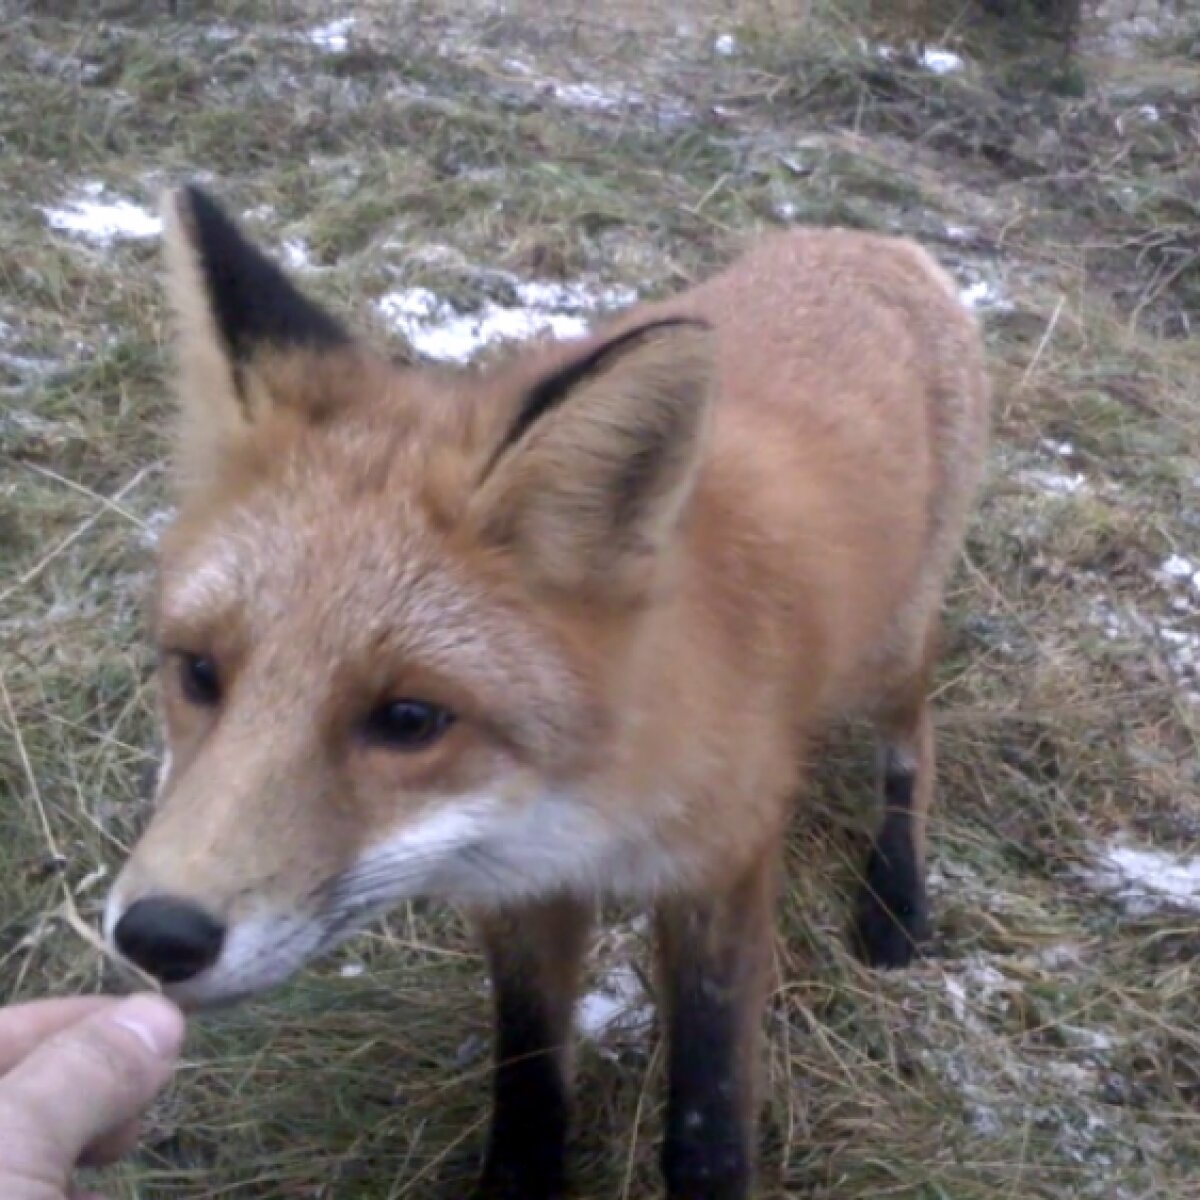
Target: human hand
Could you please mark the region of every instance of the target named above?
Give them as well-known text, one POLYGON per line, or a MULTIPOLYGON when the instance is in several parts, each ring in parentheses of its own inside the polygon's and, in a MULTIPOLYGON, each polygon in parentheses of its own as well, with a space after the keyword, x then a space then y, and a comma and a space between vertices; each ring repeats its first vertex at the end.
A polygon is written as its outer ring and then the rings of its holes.
POLYGON ((109 1163, 131 1147, 137 1134, 136 1118, 171 1078, 183 1040, 184 1020, 178 1009, 163 998, 148 994, 121 1000, 108 997, 84 997, 39 1001, 0 1009, 0 1197, 9 1200, 97 1200, 73 1189, 71 1180, 76 1167, 109 1163))

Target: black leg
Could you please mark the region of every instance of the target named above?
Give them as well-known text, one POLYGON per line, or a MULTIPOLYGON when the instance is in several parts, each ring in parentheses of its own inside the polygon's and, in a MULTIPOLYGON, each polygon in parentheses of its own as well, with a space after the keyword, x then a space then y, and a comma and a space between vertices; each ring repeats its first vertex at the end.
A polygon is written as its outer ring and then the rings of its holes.
POLYGON ((923 806, 919 803, 922 793, 926 793, 931 783, 918 777, 923 766, 908 755, 888 748, 884 755, 882 788, 885 810, 883 820, 870 852, 858 904, 856 931, 859 950, 865 961, 873 967, 894 968, 908 966, 929 935, 929 914, 924 877, 923 850, 923 806))
POLYGON ((727 892, 660 907, 658 918, 666 1013, 669 1021, 668 1098, 662 1165, 669 1200, 743 1200, 750 1195, 754 1166, 758 1056, 771 946, 774 872, 772 859, 727 892))
POLYGON ((696 975, 680 983, 672 1035, 674 1043, 669 1062, 668 1109, 662 1156, 662 1166, 669 1200, 741 1200, 750 1193, 751 1153, 738 1096, 737 1042, 733 998, 721 987, 696 975))
POLYGON ((573 1008, 579 971, 590 921, 590 910, 571 901, 561 900, 482 918, 479 922, 491 969, 496 1005, 496 1063, 493 1088, 494 1106, 484 1169, 477 1195, 488 1200, 559 1200, 565 1189, 565 1158, 569 1119, 569 1066, 573 1008))
POLYGON ((510 989, 498 1002, 497 1058, 493 1091, 493 1118, 481 1187, 482 1195, 491 1200, 551 1200, 562 1195, 565 1183, 565 1150, 568 1127, 568 1098, 566 1081, 554 1045, 553 1023, 535 996, 516 994, 510 989))

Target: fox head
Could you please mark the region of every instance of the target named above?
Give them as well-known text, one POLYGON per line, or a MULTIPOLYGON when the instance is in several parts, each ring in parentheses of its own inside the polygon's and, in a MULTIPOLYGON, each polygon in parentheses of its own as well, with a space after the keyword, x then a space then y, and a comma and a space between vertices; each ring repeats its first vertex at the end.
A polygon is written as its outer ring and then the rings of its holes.
POLYGON ((652 841, 649 817, 590 786, 622 744, 630 700, 621 676, 672 573, 704 444, 713 370, 709 330, 695 320, 624 321, 618 331, 531 349, 482 374, 399 366, 367 347, 301 293, 203 192, 185 188, 164 200, 169 287, 177 321, 178 428, 174 458, 180 511, 161 541, 152 621, 159 657, 165 752, 155 813, 109 895, 105 931, 119 952, 158 977, 183 1004, 223 1003, 275 984, 386 907, 417 895, 485 905, 602 880, 616 858, 652 841))

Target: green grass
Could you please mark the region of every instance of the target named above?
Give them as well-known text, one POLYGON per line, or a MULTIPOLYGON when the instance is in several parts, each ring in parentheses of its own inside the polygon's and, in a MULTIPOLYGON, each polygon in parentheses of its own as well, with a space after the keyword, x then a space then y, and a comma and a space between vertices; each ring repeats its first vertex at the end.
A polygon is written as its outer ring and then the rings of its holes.
MULTIPOLYGON (((874 976, 848 956, 844 933, 871 785, 867 744, 839 733, 818 756, 790 843, 771 1013, 762 1195, 973 1200, 1074 1196, 1124 1200, 1194 1194, 1200 1084, 1200 1006, 1195 912, 1163 905, 1133 912, 1085 881, 1096 847, 1119 833, 1183 856, 1200 854, 1199 688, 1169 636, 1200 634, 1200 601, 1155 574, 1170 553, 1200 560, 1200 310, 1194 130, 1200 75, 1186 30, 1116 55, 1085 21, 1075 90, 1046 88, 1045 47, 1007 46, 970 6, 916 5, 901 19, 872 5, 816 4, 808 22, 773 4, 556 6, 554 20, 518 3, 498 12, 447 0, 353 6, 359 20, 346 53, 323 54, 296 34, 332 17, 302 2, 181 3, 175 16, 146 6, 10 3, 0 56, 0 998, 116 986, 91 937, 107 885, 141 823, 157 755, 151 658, 142 623, 155 526, 166 507, 165 315, 156 242, 96 247, 48 228, 41 212, 92 179, 145 206, 164 182, 203 174, 273 248, 301 238, 317 268, 305 282, 335 309, 406 351, 369 308, 394 287, 429 286, 464 309, 496 297, 498 270, 526 278, 593 278, 661 295, 725 260, 756 231, 795 221, 912 233, 954 269, 1000 288, 1011 306, 983 315, 996 383, 997 442, 989 485, 951 593, 939 687, 941 795, 932 832, 937 931, 931 960, 902 975, 874 976), (969 71, 937 77, 909 58, 881 59, 858 36, 899 45, 919 33, 963 49, 969 71), (553 85, 614 88, 627 102, 609 109, 555 100, 553 85), (1085 485, 1056 495, 1045 480, 1080 474, 1085 485), (733 56, 714 52, 715 34, 737 35, 733 56)), ((275 995, 197 1026, 178 1082, 152 1116, 140 1156, 104 1183, 114 1197, 459 1196, 478 1160, 486 1111, 488 1008, 479 959, 453 913, 405 908, 275 995)), ((656 1196, 660 1055, 651 1029, 582 1050, 575 1170, 581 1197, 656 1196)))

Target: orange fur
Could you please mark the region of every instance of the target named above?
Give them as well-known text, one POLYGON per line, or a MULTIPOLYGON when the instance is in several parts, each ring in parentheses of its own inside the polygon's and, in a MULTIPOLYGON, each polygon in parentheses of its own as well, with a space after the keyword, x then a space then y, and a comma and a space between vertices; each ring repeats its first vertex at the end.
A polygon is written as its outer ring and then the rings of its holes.
MULTIPOLYGON (((155 636, 168 655, 162 690, 170 760, 157 815, 114 889, 112 921, 137 898, 166 891, 200 905, 228 928, 227 961, 176 990, 196 1004, 274 983, 381 905, 419 892, 462 903, 479 914, 483 932, 513 928, 492 914, 612 893, 660 905, 668 970, 682 971, 689 921, 717 931, 711 977, 753 980, 734 1024, 753 1029, 761 1002, 762 920, 750 934, 728 914, 737 895, 765 896, 808 737, 836 716, 873 715, 902 765, 918 757, 914 846, 919 873, 933 762, 923 691, 941 597, 983 468, 989 397, 977 328, 942 271, 913 243, 843 231, 805 231, 769 238, 717 277, 679 297, 626 313, 582 342, 529 348, 481 374, 398 368, 356 343, 333 350, 266 349, 243 365, 253 402, 233 396, 185 214, 169 226, 173 287, 181 319, 183 508, 162 544, 155 636), (458 714, 444 738, 414 753, 396 753, 363 740, 360 723, 381 701, 401 697, 429 700, 458 714), (534 388, 595 351, 601 361, 509 446, 505 443, 534 388), (175 650, 212 657, 223 681, 220 705, 200 708, 181 694, 175 650), (727 961, 739 941, 757 946, 744 970, 727 961)), ((573 986, 582 941, 575 923, 559 967, 491 940, 494 962, 536 962, 573 986)), ((737 1196, 743 1184, 692 1191, 686 1134, 666 1166, 676 1195, 737 1196)), ((563 1037, 561 999, 547 1034, 563 1037)), ((738 1054, 754 1055, 743 1031, 738 1054)))

